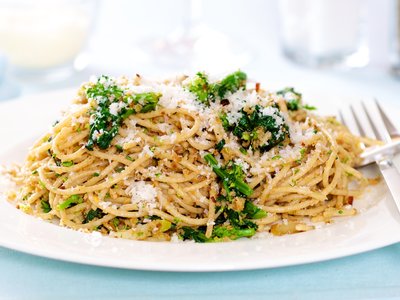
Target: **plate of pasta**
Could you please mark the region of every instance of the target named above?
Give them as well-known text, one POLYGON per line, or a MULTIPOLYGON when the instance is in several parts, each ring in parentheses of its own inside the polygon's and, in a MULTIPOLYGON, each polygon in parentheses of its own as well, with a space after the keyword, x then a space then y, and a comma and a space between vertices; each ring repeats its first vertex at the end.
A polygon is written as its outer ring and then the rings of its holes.
POLYGON ((105 266, 135 269, 181 271, 224 271, 276 267, 325 260, 370 250, 400 241, 399 221, 385 185, 374 166, 357 169, 363 145, 374 145, 380 142, 354 135, 334 117, 319 112, 335 113, 327 108, 326 96, 316 93, 309 99, 292 86, 270 91, 258 82, 250 82, 241 70, 216 78, 202 71, 191 75, 180 75, 163 80, 150 79, 139 75, 115 78, 103 75, 91 78, 76 90, 64 90, 30 97, 2 104, 0 111, 0 137, 8 143, 0 151, 1 176, 0 223, 0 245, 32 254, 74 262, 105 266))

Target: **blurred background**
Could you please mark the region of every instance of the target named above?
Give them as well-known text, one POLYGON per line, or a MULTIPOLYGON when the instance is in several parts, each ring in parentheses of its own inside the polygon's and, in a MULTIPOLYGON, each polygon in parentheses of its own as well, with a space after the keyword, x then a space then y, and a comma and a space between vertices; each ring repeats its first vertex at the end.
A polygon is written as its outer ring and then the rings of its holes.
POLYGON ((183 72, 190 73, 202 70, 217 74, 229 72, 239 68, 247 72, 249 77, 273 86, 309 86, 326 91, 333 90, 362 97, 376 95, 385 99, 396 101, 400 86, 397 75, 400 64, 400 13, 398 0, 199 0, 101 0, 0 0, 0 100, 8 100, 23 95, 61 88, 76 88, 92 75, 133 75, 137 73, 149 76, 164 76, 183 72))

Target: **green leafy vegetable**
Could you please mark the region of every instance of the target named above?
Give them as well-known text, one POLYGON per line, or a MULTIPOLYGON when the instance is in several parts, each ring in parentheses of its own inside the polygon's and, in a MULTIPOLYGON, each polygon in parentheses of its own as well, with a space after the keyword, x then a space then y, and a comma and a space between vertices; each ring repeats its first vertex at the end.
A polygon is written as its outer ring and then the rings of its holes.
POLYGON ((182 227, 183 233, 181 236, 184 240, 193 240, 200 243, 221 241, 227 239, 233 240, 244 237, 250 237, 254 235, 258 227, 259 226, 249 219, 257 219, 265 217, 267 213, 249 201, 246 201, 245 208, 241 211, 236 211, 225 206, 221 206, 216 209, 222 210, 222 211, 216 220, 211 237, 207 238, 205 234, 206 227, 202 226, 196 229, 188 226, 182 227))
POLYGON ((231 74, 230 74, 220 81, 214 84, 210 83, 206 73, 198 72, 192 81, 187 87, 188 90, 195 95, 198 101, 206 105, 210 105, 210 102, 214 102, 217 98, 221 99, 229 92, 233 93, 242 88, 246 87, 247 74, 241 71, 237 71, 231 74))
POLYGON ((256 231, 252 228, 241 229, 225 226, 217 226, 214 228, 212 236, 209 238, 206 237, 205 232, 205 228, 194 229, 190 227, 186 226, 182 227, 183 233, 181 236, 184 240, 193 240, 198 243, 213 242, 217 242, 226 239, 234 240, 239 238, 246 237, 250 237, 254 235, 256 231))
MULTIPOLYGON (((135 105, 135 107, 132 112, 133 113, 146 113, 155 110, 159 100, 162 94, 150 92, 145 92, 147 93, 141 93, 128 96, 125 99, 127 102, 135 105)), ((123 119, 124 118, 128 117, 123 114, 122 112, 123 119)), ((129 111, 128 109, 127 112, 129 111)))
POLYGON ((301 106, 303 107, 301 108, 308 110, 314 110, 318 109, 314 106, 311 106, 306 104, 301 106))
POLYGON ((304 106, 302 103, 302 94, 298 92, 295 91, 293 87, 287 87, 277 92, 277 94, 283 97, 286 101, 286 103, 288 110, 292 111, 296 111, 300 109, 312 110, 316 110, 316 107, 305 104, 304 106))
POLYGON ((238 137, 242 147, 247 148, 252 147, 253 149, 257 149, 264 152, 269 150, 283 141, 289 133, 288 127, 278 109, 276 108, 272 115, 263 113, 264 108, 258 105, 256 105, 251 113, 247 113, 242 108, 241 112, 241 116, 236 123, 230 124, 225 114, 220 116, 224 129, 231 132, 238 137))
POLYGON ((231 228, 224 226, 217 226, 214 230, 213 232, 214 240, 217 238, 221 239, 226 238, 233 240, 243 237, 249 237, 253 236, 256 232, 257 231, 253 228, 237 229, 239 228, 231 228))
POLYGON ((227 197, 231 197, 231 191, 232 189, 241 195, 250 196, 254 191, 242 180, 245 176, 240 166, 230 162, 224 167, 219 166, 218 162, 212 154, 207 154, 203 157, 211 167, 218 177, 222 180, 222 184, 226 192, 227 197))
POLYGON ((221 151, 226 143, 225 139, 223 139, 217 143, 215 147, 216 150, 221 151))
POLYGON ((229 92, 233 93, 242 88, 245 88, 246 84, 247 77, 246 73, 245 73, 241 71, 237 71, 225 77, 221 82, 216 84, 215 88, 217 95, 221 98, 222 98, 229 92))
POLYGON ((118 227, 120 223, 120 221, 118 217, 114 217, 116 218, 112 219, 112 223, 115 228, 119 228, 118 227))
POLYGON ((267 216, 267 212, 261 209, 255 205, 251 202, 250 201, 246 201, 245 204, 245 206, 243 210, 243 213, 247 214, 247 217, 251 219, 258 219, 263 218, 267 216))
POLYGON ((125 170, 125 167, 123 166, 118 166, 120 167, 116 167, 114 170, 118 173, 120 173, 125 170))
POLYGON ((46 189, 46 187, 44 183, 40 180, 39 181, 39 185, 40 185, 42 189, 46 189))
POLYGON ((277 95, 279 95, 283 97, 286 101, 287 106, 288 110, 295 111, 301 108, 301 104, 302 96, 301 94, 295 91, 293 87, 287 87, 279 91, 277 91, 277 95))
POLYGON ((46 213, 50 212, 51 211, 51 207, 48 201, 44 200, 41 200, 41 207, 43 212, 46 213))
POLYGON ((62 166, 66 167, 70 167, 74 165, 74 162, 72 161, 64 161, 60 164, 62 164, 62 166))
POLYGON ((89 139, 86 148, 90 150, 96 145, 101 149, 108 149, 113 138, 118 134, 119 128, 123 120, 132 114, 139 113, 145 113, 155 109, 161 94, 151 92, 132 95, 126 95, 124 91, 112 80, 106 76, 101 76, 95 84, 86 90, 86 95, 88 99, 94 99, 98 105, 91 113, 92 120, 90 124, 89 139), (114 103, 123 103, 120 108, 119 112, 117 114, 110 112, 110 106, 114 103))
POLYGON ((287 106, 288 110, 293 111, 297 111, 301 106, 299 102, 299 100, 290 100, 288 101, 287 102, 287 106))
POLYGON ((247 151, 245 148, 241 147, 239 150, 241 153, 247 155, 248 152, 247 151))
MULTIPOLYGON (((228 220, 230 224, 231 225, 236 228, 241 229, 246 229, 251 228, 256 230, 258 228, 257 224, 256 224, 250 220, 249 219, 245 211, 244 210, 240 212, 226 207, 223 208, 223 213, 221 214, 219 218, 221 218, 223 222, 224 220, 228 220)), ((216 224, 220 223, 222 221, 217 219, 216 224)))
POLYGON ((63 210, 77 204, 79 204, 83 202, 83 198, 79 195, 75 195, 77 194, 73 195, 72 195, 63 202, 57 205, 57 209, 59 210, 63 210))
POLYGON ((296 160, 296 162, 300 164, 302 160, 304 157, 306 150, 305 148, 301 148, 299 152, 300 152, 300 156, 299 159, 296 160))
POLYGON ((48 155, 53 158, 54 162, 55 162, 56 166, 61 166, 61 160, 57 158, 55 154, 51 151, 51 149, 50 149, 48 150, 47 151, 48 155))
POLYGON ((207 238, 202 230, 198 229, 198 230, 192 228, 188 226, 184 226, 183 228, 182 226, 183 234, 181 235, 184 240, 194 240, 195 242, 202 243, 211 241, 211 239, 207 238))
POLYGON ((231 126, 230 124, 226 113, 222 113, 220 116, 220 119, 222 123, 223 128, 227 131, 229 131, 231 126))
POLYGON ((165 232, 169 230, 173 227, 171 222, 167 220, 161 220, 161 225, 160 230, 161 232, 165 232))
POLYGON ((85 217, 83 221, 83 224, 85 224, 91 221, 95 218, 99 218, 99 219, 103 217, 104 215, 103 211, 101 209, 97 208, 96 210, 90 209, 86 216, 85 217))
POLYGON ((204 104, 208 105, 210 102, 215 100, 214 87, 214 86, 209 83, 207 76, 205 73, 198 72, 188 87, 188 90, 192 93, 196 95, 198 101, 199 101, 204 104))

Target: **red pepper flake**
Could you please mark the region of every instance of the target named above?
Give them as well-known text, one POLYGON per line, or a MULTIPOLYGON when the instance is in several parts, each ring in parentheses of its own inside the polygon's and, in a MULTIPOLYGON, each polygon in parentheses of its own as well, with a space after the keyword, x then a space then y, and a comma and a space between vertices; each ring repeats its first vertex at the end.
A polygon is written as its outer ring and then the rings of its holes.
POLYGON ((258 81, 255 85, 255 91, 258 93, 260 89, 260 84, 258 81))
POLYGON ((348 204, 352 205, 353 203, 354 197, 353 196, 349 196, 347 199, 348 204))
POLYGON ((222 106, 225 106, 230 104, 229 100, 227 99, 222 99, 224 100, 220 100, 222 101, 220 102, 222 106))

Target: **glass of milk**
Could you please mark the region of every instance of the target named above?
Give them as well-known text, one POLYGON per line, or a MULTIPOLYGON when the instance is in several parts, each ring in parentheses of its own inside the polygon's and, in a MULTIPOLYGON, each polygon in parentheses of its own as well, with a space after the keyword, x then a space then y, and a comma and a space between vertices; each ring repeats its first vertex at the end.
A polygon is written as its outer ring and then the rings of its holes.
POLYGON ((314 67, 323 67, 342 66, 351 68, 358 67, 362 67, 368 64, 369 60, 369 50, 367 46, 366 19, 366 1, 360 0, 280 0, 279 4, 280 16, 280 29, 281 42, 284 54, 291 60, 304 65, 314 67))
POLYGON ((0 50, 7 59, 10 71, 20 79, 43 79, 56 80, 70 75, 75 70, 85 68, 84 58, 80 55, 87 42, 96 6, 95 0, 0 0, 0 50))

